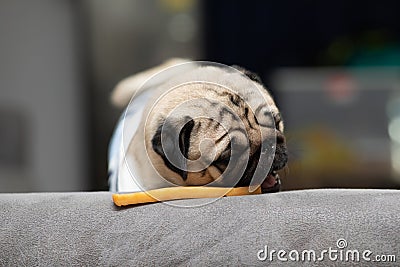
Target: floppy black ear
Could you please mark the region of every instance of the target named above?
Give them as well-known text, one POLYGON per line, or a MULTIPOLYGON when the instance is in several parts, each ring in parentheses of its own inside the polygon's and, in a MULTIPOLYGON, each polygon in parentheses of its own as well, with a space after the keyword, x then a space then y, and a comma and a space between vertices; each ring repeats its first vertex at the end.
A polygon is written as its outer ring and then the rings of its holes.
POLYGON ((187 121, 181 129, 177 129, 176 125, 167 120, 164 121, 158 128, 152 139, 152 146, 154 151, 161 156, 166 166, 173 171, 177 173, 181 176, 185 182, 187 178, 187 165, 188 153, 190 145, 190 137, 192 130, 194 126, 194 122, 191 118, 187 116, 183 121, 187 121), (172 164, 171 161, 175 163, 176 164, 172 164), (162 135, 164 136, 162 141, 162 135))

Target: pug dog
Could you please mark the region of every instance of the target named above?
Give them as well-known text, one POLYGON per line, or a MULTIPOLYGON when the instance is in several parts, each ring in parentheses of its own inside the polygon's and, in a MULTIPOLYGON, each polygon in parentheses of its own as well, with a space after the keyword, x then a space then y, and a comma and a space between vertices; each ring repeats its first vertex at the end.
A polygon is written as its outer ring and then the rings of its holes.
POLYGON ((111 99, 115 105, 125 109, 117 125, 110 143, 109 156, 109 178, 110 192, 135 192, 173 186, 220 186, 227 187, 244 186, 261 187, 263 193, 280 191, 281 182, 277 172, 286 166, 288 159, 283 120, 274 100, 257 75, 241 67, 235 66, 230 67, 217 63, 195 62, 184 59, 171 59, 158 66, 122 80, 113 91, 111 99))

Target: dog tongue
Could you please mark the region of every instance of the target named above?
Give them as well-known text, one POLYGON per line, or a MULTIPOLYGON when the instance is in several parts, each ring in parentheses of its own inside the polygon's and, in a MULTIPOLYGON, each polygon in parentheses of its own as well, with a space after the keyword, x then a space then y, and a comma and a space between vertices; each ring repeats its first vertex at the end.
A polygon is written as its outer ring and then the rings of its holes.
POLYGON ((261 185, 262 188, 269 188, 273 187, 276 183, 276 180, 274 176, 272 175, 268 175, 267 177, 261 185))

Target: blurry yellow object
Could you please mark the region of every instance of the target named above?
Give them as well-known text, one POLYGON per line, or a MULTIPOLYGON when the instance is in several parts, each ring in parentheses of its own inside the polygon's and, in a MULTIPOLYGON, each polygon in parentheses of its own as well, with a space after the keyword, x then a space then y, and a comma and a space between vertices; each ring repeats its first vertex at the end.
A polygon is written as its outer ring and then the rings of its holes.
POLYGON ((194 2, 194 0, 160 0, 160 2, 163 6, 167 8, 171 11, 176 12, 181 12, 187 10, 193 6, 194 2))
POLYGON ((303 143, 304 151, 301 161, 304 168, 318 172, 335 172, 339 171, 341 172, 352 169, 357 161, 357 157, 351 150, 349 146, 337 136, 327 129, 323 127, 314 127, 305 131, 304 131, 299 135, 303 143))

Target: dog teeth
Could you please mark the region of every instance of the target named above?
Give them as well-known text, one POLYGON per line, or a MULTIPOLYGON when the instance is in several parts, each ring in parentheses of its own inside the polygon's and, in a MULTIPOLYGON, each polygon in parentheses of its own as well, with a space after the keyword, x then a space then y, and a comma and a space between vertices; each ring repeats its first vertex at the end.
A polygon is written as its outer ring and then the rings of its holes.
POLYGON ((270 175, 277 180, 278 179, 280 178, 278 173, 276 171, 272 171, 270 175))

